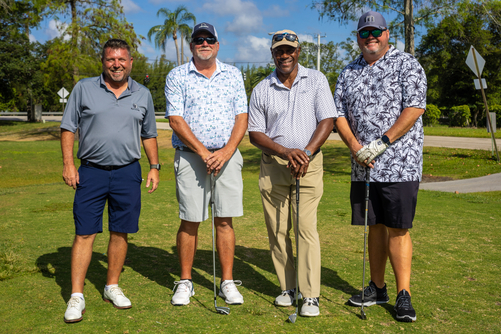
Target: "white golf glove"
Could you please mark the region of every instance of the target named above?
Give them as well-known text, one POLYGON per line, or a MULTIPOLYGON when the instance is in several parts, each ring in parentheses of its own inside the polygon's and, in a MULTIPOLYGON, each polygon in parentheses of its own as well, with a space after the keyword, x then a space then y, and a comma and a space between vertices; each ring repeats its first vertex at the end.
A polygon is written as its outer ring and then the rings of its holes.
POLYGON ((366 162, 369 163, 386 150, 389 145, 383 142, 384 141, 380 138, 379 138, 364 146, 356 153, 356 157, 359 162, 364 163, 364 161, 368 161, 366 162))

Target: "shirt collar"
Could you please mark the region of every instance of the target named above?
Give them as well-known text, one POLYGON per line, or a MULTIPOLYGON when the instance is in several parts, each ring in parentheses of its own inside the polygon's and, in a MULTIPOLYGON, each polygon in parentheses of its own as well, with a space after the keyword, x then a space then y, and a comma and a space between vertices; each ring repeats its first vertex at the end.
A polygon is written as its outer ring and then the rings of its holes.
MULTIPOLYGON (((140 88, 139 84, 135 81, 129 76, 128 79, 128 85, 127 90, 130 90, 131 93, 139 90, 140 88)), ((99 81, 100 85, 107 89, 107 88, 104 77, 104 73, 102 73, 99 77, 99 81)))
MULTIPOLYGON (((304 67, 298 63, 298 72, 293 85, 297 82, 302 78, 308 77, 308 70, 304 67)), ((270 85, 284 86, 282 82, 280 80, 277 75, 277 71, 276 69, 272 72, 271 76, 270 85)))
MULTIPOLYGON (((387 59, 395 56, 399 54, 401 52, 397 49, 392 45, 391 44, 389 48, 387 51, 384 55, 384 56, 377 60, 374 64, 378 63, 378 62, 387 60, 387 59)), ((368 65, 368 64, 363 57, 363 54, 360 54, 358 58, 356 60, 359 64, 364 66, 368 65)))
MULTIPOLYGON (((213 74, 213 76, 216 75, 221 72, 224 72, 228 70, 227 65, 221 62, 216 58, 216 69, 213 74)), ((188 65, 188 72, 193 72, 200 73, 195 66, 193 57, 192 57, 188 65)))

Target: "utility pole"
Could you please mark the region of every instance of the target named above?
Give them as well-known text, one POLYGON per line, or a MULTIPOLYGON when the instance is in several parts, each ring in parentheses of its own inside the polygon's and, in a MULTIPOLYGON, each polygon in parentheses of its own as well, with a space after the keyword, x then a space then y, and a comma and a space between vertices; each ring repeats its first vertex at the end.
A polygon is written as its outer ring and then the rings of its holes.
POLYGON ((326 37, 326 35, 321 36, 320 34, 321 33, 317 34, 317 44, 318 48, 317 49, 318 53, 317 54, 317 70, 320 71, 320 63, 321 54, 320 43, 320 38, 322 37, 326 37))

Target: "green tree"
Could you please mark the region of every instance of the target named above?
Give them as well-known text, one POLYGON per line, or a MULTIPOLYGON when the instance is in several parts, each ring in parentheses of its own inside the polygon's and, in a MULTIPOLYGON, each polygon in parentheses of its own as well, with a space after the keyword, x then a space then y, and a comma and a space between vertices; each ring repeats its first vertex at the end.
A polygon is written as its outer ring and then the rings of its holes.
MULTIPOLYGON (((473 124, 477 119, 477 112, 483 113, 483 103, 479 109, 476 105, 482 101, 479 92, 474 89, 473 81, 474 75, 465 63, 466 58, 472 44, 486 61, 482 76, 486 79, 488 86, 486 93, 488 102, 492 104, 499 104, 501 100, 501 28, 494 17, 500 17, 501 11, 501 0, 493 0, 488 3, 481 3, 473 1, 464 1, 458 4, 456 12, 443 18, 439 23, 428 27, 428 32, 422 39, 416 51, 419 60, 425 70, 428 80, 428 86, 427 99, 429 103, 448 108, 459 105, 467 105, 474 111, 473 124)), ((485 116, 480 116, 479 121, 485 116)))
POLYGON ((181 5, 172 11, 166 8, 162 8, 157 11, 157 18, 161 15, 165 17, 164 23, 162 25, 158 25, 151 28, 148 33, 148 38, 151 42, 151 37, 154 36, 154 41, 155 47, 166 50, 167 41, 171 36, 174 40, 177 57, 177 65, 181 64, 180 54, 177 40, 179 31, 182 43, 184 33, 185 39, 192 29, 188 24, 191 20, 195 26, 196 24, 196 17, 186 9, 186 7, 181 5))
POLYGON ((33 92, 33 84, 36 88, 39 69, 39 60, 34 53, 35 44, 29 42, 26 32, 26 27, 33 27, 36 23, 30 15, 35 11, 32 4, 27 1, 6 1, 0 7, 0 110, 25 110, 31 103, 33 92))
MULTIPOLYGON (((321 61, 320 71, 326 75, 332 90, 334 90, 337 79, 345 65, 339 50, 339 45, 330 41, 329 43, 320 45, 320 57, 321 61)), ((318 49, 318 45, 314 43, 302 42, 301 45, 301 52, 299 58, 299 63, 303 66, 309 68, 317 69, 318 49)))
POLYGON ((341 23, 346 23, 359 20, 360 14, 369 8, 384 13, 392 12, 397 13, 397 17, 389 26, 390 30, 395 32, 399 30, 401 35, 405 36, 405 51, 414 55, 414 34, 415 36, 414 28, 416 24, 425 23, 453 9, 457 1, 455 0, 371 0, 367 1, 355 0, 313 0, 312 8, 318 9, 321 18, 326 18, 337 21, 341 23))

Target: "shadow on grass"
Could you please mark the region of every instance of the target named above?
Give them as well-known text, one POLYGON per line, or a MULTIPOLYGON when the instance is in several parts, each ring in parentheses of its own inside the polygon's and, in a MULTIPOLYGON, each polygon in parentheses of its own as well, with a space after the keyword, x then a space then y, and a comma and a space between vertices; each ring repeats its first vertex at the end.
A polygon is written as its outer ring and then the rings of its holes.
MULTIPOLYGON (((39 257, 36 261, 36 265, 40 270, 44 277, 53 278, 61 288, 61 295, 64 301, 69 300, 71 293, 71 247, 60 247, 57 252, 45 254, 39 257)), ((93 252, 91 264, 90 263, 86 278, 91 282, 98 291, 102 292, 106 283, 107 269, 100 262, 106 262, 108 257, 104 254, 93 252)))
MULTIPOLYGON (((269 250, 236 246, 233 274, 236 280, 242 280, 245 287, 258 293, 268 296, 273 300, 281 291, 276 278, 269 250), (273 276, 272 281, 261 272, 270 272, 273 276), (256 270, 256 266, 260 271, 256 270)), ((145 277, 168 289, 173 289, 176 278, 173 274, 179 275, 180 270, 176 247, 172 247, 170 252, 159 248, 138 246, 133 243, 129 243, 127 257, 125 265, 145 277)), ((42 255, 37 259, 36 264, 44 277, 53 278, 61 288, 61 295, 64 301, 69 300, 71 293, 71 247, 60 247, 57 252, 42 255)), ((212 274, 213 276, 212 251, 208 250, 198 250, 194 262, 192 275, 193 281, 197 284, 211 290, 213 289, 212 274)), ((107 256, 101 253, 94 252, 86 277, 100 293, 106 284, 107 269, 101 262, 107 263, 107 256)), ((343 292, 347 294, 352 294, 359 292, 330 268, 322 267, 322 284, 343 292)), ((219 262, 216 255, 216 283, 219 287, 220 270, 219 262)))

